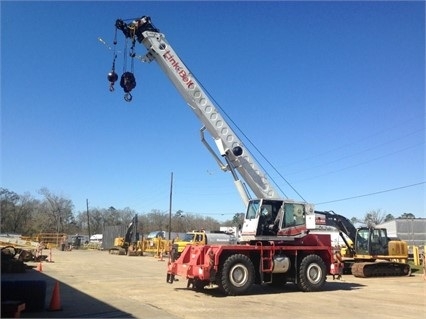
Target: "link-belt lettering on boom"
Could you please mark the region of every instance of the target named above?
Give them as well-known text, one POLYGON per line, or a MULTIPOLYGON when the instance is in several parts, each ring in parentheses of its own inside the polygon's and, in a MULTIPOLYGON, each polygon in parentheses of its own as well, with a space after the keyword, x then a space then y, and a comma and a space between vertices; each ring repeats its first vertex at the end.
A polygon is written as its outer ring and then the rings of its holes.
POLYGON ((166 61, 167 60, 177 73, 188 88, 192 88, 194 84, 190 77, 189 77, 188 73, 179 63, 170 52, 168 49, 163 55, 166 61))

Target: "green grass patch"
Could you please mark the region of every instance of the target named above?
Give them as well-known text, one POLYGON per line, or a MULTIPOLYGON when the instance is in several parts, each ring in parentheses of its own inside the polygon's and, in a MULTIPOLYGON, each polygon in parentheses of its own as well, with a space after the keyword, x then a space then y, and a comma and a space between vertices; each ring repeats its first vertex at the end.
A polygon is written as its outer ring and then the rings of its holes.
POLYGON ((422 265, 415 265, 414 262, 410 261, 407 263, 409 264, 411 268, 411 272, 414 273, 422 273, 422 265))

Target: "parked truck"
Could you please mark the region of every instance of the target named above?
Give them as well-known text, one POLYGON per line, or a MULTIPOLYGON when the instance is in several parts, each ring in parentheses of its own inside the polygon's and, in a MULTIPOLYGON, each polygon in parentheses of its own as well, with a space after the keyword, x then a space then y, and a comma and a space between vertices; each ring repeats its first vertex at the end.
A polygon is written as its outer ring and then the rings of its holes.
POLYGON ((187 232, 183 238, 176 239, 173 243, 173 249, 172 253, 175 253, 175 258, 179 256, 186 247, 188 245, 201 245, 214 244, 229 245, 233 245, 237 244, 237 238, 233 234, 229 234, 221 231, 215 232, 207 232, 202 230, 198 231, 187 232))
MULTIPOLYGON (((167 283, 173 283, 177 275, 188 279, 188 285, 196 289, 217 288, 229 295, 237 295, 247 293, 254 284, 264 284, 283 285, 289 282, 295 283, 301 291, 309 292, 321 290, 331 269, 333 254, 330 235, 316 234, 309 232, 317 227, 314 205, 283 198, 270 182, 260 166, 221 114, 218 107, 159 30, 153 24, 149 16, 142 17, 129 22, 119 19, 115 23, 116 30, 122 31, 126 40, 131 41, 133 50, 136 42, 141 43, 148 52, 138 58, 143 62, 156 61, 202 124, 200 131, 201 141, 214 158, 222 170, 231 173, 235 186, 243 201, 246 211, 241 231, 240 244, 230 245, 219 244, 187 245, 176 260, 172 254, 168 263, 166 279, 167 283), (210 134, 219 153, 218 155, 204 137, 206 131, 210 134)), ((121 77, 120 84, 125 93, 124 98, 128 103, 132 100, 131 91, 137 86, 133 72, 125 71, 121 77)), ((108 76, 110 91, 119 76, 115 73, 115 57, 113 67, 108 76)), ((135 58, 135 53, 131 50, 130 57, 135 58)))

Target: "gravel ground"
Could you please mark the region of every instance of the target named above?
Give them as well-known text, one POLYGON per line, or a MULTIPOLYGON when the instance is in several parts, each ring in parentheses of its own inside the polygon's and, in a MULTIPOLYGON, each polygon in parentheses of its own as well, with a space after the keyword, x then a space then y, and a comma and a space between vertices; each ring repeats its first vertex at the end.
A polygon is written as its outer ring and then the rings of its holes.
POLYGON ((408 277, 368 278, 357 278, 346 274, 341 281, 333 281, 330 275, 322 292, 306 293, 298 291, 295 285, 289 284, 282 288, 276 288, 268 286, 255 286, 249 295, 231 297, 222 295, 215 290, 209 290, 198 292, 186 288, 186 280, 182 278, 172 284, 166 283, 166 274, 167 260, 159 260, 149 255, 141 256, 111 255, 106 251, 88 250, 60 251, 52 249, 52 262, 42 262, 42 272, 35 270, 39 264, 30 262, 26 265, 34 267, 22 274, 2 274, 2 280, 45 280, 47 284, 46 299, 46 311, 21 313, 22 318, 183 318, 191 319, 208 318, 291 318, 370 318, 426 318, 426 283, 418 272, 408 277), (53 295, 53 287, 59 282, 59 299, 61 310, 48 311, 53 295))

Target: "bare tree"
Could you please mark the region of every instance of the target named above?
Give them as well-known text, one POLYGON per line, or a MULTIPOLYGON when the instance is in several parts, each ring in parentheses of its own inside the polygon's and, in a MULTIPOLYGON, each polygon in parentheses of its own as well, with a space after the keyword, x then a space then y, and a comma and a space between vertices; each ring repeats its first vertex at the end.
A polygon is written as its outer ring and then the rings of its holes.
POLYGON ((372 210, 365 214, 363 222, 367 227, 374 227, 377 225, 381 224, 385 221, 386 213, 381 211, 380 209, 376 210, 372 210))
POLYGON ((64 232, 65 230, 64 225, 67 225, 74 221, 74 217, 72 212, 73 208, 73 204, 71 200, 65 198, 54 194, 50 192, 47 188, 43 188, 38 191, 45 198, 42 204, 42 209, 41 213, 44 214, 47 219, 45 217, 45 231, 52 232, 64 232))
POLYGON ((2 233, 9 232, 14 232, 15 230, 14 223, 16 208, 18 204, 19 199, 19 195, 14 192, 7 190, 9 189, 1 188, 0 191, 0 206, 1 212, 0 219, 1 223, 0 225, 2 233))
MULTIPOLYGON (((20 195, 4 188, 0 188, 1 232, 14 232, 29 236, 45 232, 73 234, 77 233, 84 234, 88 232, 87 211, 79 212, 74 215, 74 206, 71 200, 53 193, 46 188, 41 189, 37 192, 44 197, 40 200, 35 199, 29 194, 20 195)), ((147 213, 138 215, 139 222, 138 230, 140 234, 146 234, 152 231, 161 230, 165 231, 182 232, 204 229, 209 230, 218 230, 221 224, 213 218, 197 214, 187 213, 180 210, 173 214, 169 228, 169 212, 154 209, 147 213)), ((107 208, 96 208, 89 210, 89 217, 92 233, 103 233, 105 226, 128 225, 137 212, 127 207, 121 210, 111 206, 107 208)), ((233 221, 229 220, 230 224, 222 223, 224 225, 229 226, 243 220, 244 214, 235 214, 233 221)))
MULTIPOLYGON (((89 211, 89 221, 91 230, 91 234, 103 233, 105 226, 128 225, 131 221, 133 217, 136 213, 135 211, 127 207, 123 209, 117 209, 111 205, 108 209, 92 208, 89 211)), ((88 233, 88 226, 87 211, 77 212, 75 220, 80 233, 88 233)))
POLYGON ((31 229, 31 225, 32 213, 37 203, 37 201, 32 198, 28 192, 23 195, 19 195, 6 189, 2 188, 0 190, 1 228, 1 232, 21 233, 27 231, 31 229))
MULTIPOLYGON (((104 223, 105 220, 101 210, 97 208, 93 209, 89 209, 89 219, 90 223, 91 233, 96 234, 102 234, 105 226, 104 223)), ((85 220, 87 219, 87 212, 82 212, 77 215, 79 220, 80 219, 85 220)))
POLYGON ((154 208, 151 212, 147 214, 148 219, 149 223, 147 226, 147 230, 149 231, 162 230, 167 230, 168 222, 169 218, 169 214, 166 212, 155 209, 154 208))

